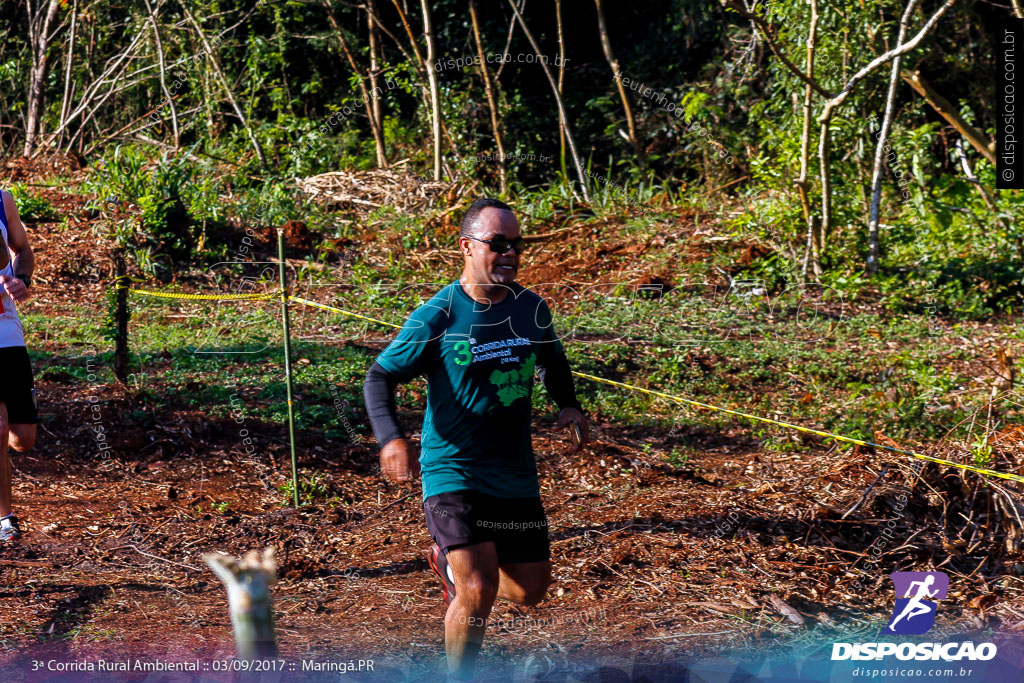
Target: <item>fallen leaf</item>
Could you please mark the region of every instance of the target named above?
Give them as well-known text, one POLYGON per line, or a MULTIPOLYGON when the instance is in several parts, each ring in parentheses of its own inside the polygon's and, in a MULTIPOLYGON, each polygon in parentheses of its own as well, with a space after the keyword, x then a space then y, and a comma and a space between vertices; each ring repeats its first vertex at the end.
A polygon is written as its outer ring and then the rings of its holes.
POLYGON ((986 610, 997 602, 997 595, 992 593, 980 595, 970 600, 967 606, 973 609, 986 610))
POLYGON ((803 616, 779 597, 773 594, 769 594, 768 599, 775 608, 792 623, 802 627, 805 623, 803 616))

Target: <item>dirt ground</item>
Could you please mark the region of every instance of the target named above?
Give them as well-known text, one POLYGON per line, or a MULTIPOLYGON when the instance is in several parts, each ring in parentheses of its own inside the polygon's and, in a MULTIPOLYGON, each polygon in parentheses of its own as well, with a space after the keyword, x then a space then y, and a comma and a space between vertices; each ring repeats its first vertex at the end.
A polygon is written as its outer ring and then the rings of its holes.
MULTIPOLYGON (((274 589, 281 654, 292 657, 407 658, 420 651, 428 660, 441 652, 444 607, 438 584, 424 560, 429 541, 416 488, 383 482, 375 474, 371 447, 331 444, 307 432, 298 441, 303 464, 324 471, 332 489, 343 492, 347 507, 284 509, 273 485, 288 475, 279 425, 245 424, 262 446, 256 456, 243 453, 236 423, 164 405, 148 434, 120 421, 131 400, 126 390, 104 406, 115 455, 107 459, 86 455, 88 396, 44 385, 40 400, 60 411, 59 431, 44 433, 35 452, 16 457, 15 499, 28 532, 21 544, 2 550, 0 604, 4 619, 0 666, 41 644, 69 658, 113 652, 222 657, 233 651, 224 590, 201 561, 204 552, 274 547, 280 560, 280 579, 274 589), (227 512, 216 512, 212 504, 227 503, 227 512)), ((838 517, 875 478, 872 458, 848 459, 820 448, 767 462, 744 433, 707 436, 699 471, 643 462, 630 447, 640 435, 599 424, 594 445, 586 453, 570 455, 565 440, 543 424, 536 434, 544 503, 548 511, 556 579, 548 600, 533 610, 498 604, 485 654, 494 658, 541 651, 564 656, 633 653, 651 659, 765 644, 819 625, 855 628, 867 618, 887 618, 887 577, 880 571, 859 585, 849 569, 879 532, 889 500, 844 520, 838 517)), ((979 572, 943 610, 942 620, 971 628, 1021 629, 1020 599, 1002 602, 979 572)), ((908 541, 929 511, 927 482, 918 481, 896 537, 908 541)), ((902 569, 933 554, 918 534, 918 543, 900 551, 902 569)), ((897 468, 888 496, 913 479, 897 468)), ((1004 571, 1023 570, 1019 558, 1004 571)))
MULTIPOLYGON (((51 414, 32 453, 16 454, 14 498, 26 532, 23 542, 0 549, 0 668, 46 655, 69 659, 125 653, 166 658, 226 657, 234 651, 224 589, 202 561, 205 552, 275 548, 280 568, 274 591, 280 649, 283 657, 389 660, 391 666, 436 671, 443 653, 444 600, 424 557, 429 546, 417 485, 391 485, 376 475, 374 444, 328 439, 314 430, 299 433, 300 467, 317 469, 343 504, 282 508, 279 487, 290 475, 286 429, 280 424, 212 418, 167 393, 157 408, 138 403, 134 387, 109 384, 85 386, 55 374, 36 384, 41 409, 51 414), (97 450, 90 407, 98 395, 110 448, 105 456, 97 450), (248 429, 258 449, 247 455, 239 429, 248 429), (137 411, 150 413, 142 428, 137 411)), ((724 433, 687 428, 669 434, 699 448, 700 458, 677 467, 656 461, 641 448, 648 434, 596 418, 593 443, 585 452, 571 455, 566 437, 542 419, 536 423, 535 444, 551 534, 555 582, 546 601, 534 609, 497 605, 483 655, 488 662, 542 656, 584 659, 618 656, 654 661, 746 648, 765 649, 825 631, 878 629, 892 608, 888 571, 942 568, 958 586, 943 604, 938 628, 979 633, 1024 633, 1024 598, 1001 577, 1024 575, 1024 551, 995 493, 948 470, 858 448, 853 454, 809 437, 795 454, 766 454, 747 428, 724 433), (877 565, 867 552, 891 528, 877 565), (950 524, 956 514, 973 521, 950 524)), ((40 307, 97 301, 98 285, 87 278, 92 240, 84 219, 65 231, 41 225, 32 234, 39 257, 40 307)), ((567 252, 553 256, 540 278, 562 277, 577 257, 567 252)), ((1024 431, 1003 434, 1007 447, 1024 449, 1024 431)), ((82 199, 48 190, 63 211, 82 199)))

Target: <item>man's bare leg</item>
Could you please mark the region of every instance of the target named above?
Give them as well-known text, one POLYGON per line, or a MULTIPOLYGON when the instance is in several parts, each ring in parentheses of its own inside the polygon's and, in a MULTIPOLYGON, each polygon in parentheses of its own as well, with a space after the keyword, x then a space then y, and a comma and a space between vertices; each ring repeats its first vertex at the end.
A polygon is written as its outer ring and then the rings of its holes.
POLYGON ((490 541, 451 550, 447 553, 447 561, 452 571, 456 588, 456 595, 449 605, 445 619, 445 641, 449 675, 455 678, 468 680, 472 678, 476 660, 482 644, 486 622, 498 594, 499 578, 499 566, 495 544, 490 541))
POLYGON ((0 402, 0 518, 12 514, 11 503, 12 468, 8 452, 9 426, 6 404, 0 402))
POLYGON ((452 570, 456 587, 456 595, 449 606, 445 621, 446 650, 449 673, 454 678, 468 679, 472 677, 477 657, 482 644, 488 618, 496 598, 500 597, 525 606, 535 605, 542 600, 551 581, 551 561, 498 565, 497 551, 492 541, 448 551, 447 560, 452 570))
POLYGON ((498 597, 505 599, 522 606, 535 606, 545 597, 548 587, 552 584, 551 572, 552 566, 550 560, 540 562, 507 564, 500 565, 500 579, 498 597))
POLYGON ((11 449, 20 452, 25 452, 29 450, 33 447, 36 440, 37 428, 37 424, 11 423, 7 425, 9 432, 8 443, 11 449))

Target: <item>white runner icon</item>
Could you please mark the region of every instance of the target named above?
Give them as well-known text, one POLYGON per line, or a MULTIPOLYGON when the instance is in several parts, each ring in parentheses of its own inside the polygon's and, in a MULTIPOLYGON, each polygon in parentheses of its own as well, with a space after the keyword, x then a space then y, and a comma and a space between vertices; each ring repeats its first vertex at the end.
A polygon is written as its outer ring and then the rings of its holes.
POLYGON ((897 616, 893 620, 888 626, 888 630, 894 630, 895 625, 904 618, 910 620, 918 616, 929 613, 931 609, 929 606, 922 603, 922 598, 931 598, 938 594, 939 590, 938 587, 931 591, 931 587, 935 580, 934 574, 930 574, 922 581, 913 581, 908 588, 908 593, 914 593, 910 598, 903 611, 897 616), (917 588, 915 594, 915 585, 917 588))

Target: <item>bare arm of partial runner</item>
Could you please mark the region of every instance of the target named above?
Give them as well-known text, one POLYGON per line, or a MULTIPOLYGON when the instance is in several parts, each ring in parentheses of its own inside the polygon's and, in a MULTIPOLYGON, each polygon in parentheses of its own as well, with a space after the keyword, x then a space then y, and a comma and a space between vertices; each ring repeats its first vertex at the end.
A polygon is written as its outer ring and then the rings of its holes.
MULTIPOLYGON (((13 271, 16 276, 24 275, 30 276, 34 270, 34 255, 29 244, 26 231, 18 213, 14 199, 9 192, 3 191, 2 196, 3 206, 8 222, 8 248, 13 257, 13 271)), ((4 275, 0 277, 0 283, 11 297, 17 302, 26 301, 29 297, 29 290, 20 279, 4 275)))
POLYGON ((407 481, 419 472, 419 463, 415 449, 406 439, 398 419, 394 396, 394 389, 400 382, 375 361, 369 369, 364 385, 364 398, 367 412, 376 440, 381 447, 380 456, 381 469, 384 476, 399 481, 407 481))

